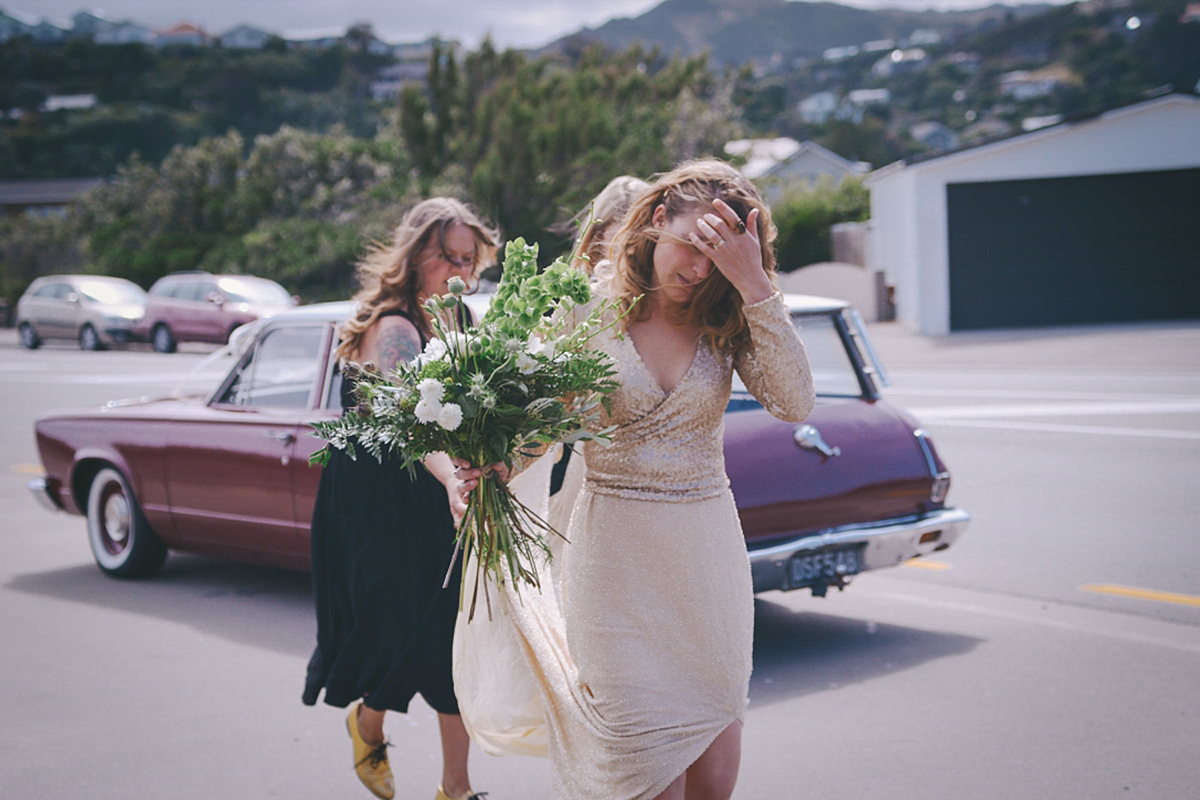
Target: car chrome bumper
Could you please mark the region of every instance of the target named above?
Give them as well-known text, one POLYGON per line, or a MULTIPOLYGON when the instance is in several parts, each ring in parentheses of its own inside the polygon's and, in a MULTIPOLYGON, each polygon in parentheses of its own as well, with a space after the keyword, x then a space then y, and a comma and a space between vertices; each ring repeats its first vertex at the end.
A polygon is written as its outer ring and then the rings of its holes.
POLYGON ((40 505, 51 511, 62 511, 64 510, 60 504, 56 495, 44 477, 38 477, 29 482, 28 487, 40 505))
POLYGON ((897 565, 906 560, 944 549, 958 539, 971 519, 969 513, 950 507, 925 516, 916 516, 831 529, 749 551, 755 593, 775 589, 788 590, 801 587, 792 586, 789 562, 793 557, 827 550, 859 546, 860 572, 897 565))

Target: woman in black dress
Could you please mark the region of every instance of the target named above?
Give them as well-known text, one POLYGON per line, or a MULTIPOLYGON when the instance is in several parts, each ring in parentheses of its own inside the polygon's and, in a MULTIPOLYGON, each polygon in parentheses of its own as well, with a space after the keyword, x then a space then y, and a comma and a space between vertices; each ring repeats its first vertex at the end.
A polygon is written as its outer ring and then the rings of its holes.
MULTIPOLYGON (((355 770, 362 781, 377 797, 392 798, 395 790, 382 726, 386 710, 405 712, 417 692, 438 714, 443 756, 443 777, 435 800, 473 798, 467 770, 468 739, 453 691, 451 652, 459 595, 459 568, 446 588, 442 586, 454 549, 455 523, 465 509, 450 460, 443 453, 427 457, 412 479, 398 458, 379 461, 361 449, 354 460, 336 448, 322 474, 312 522, 312 571, 318 623, 317 645, 310 662, 303 702, 313 706, 323 689, 326 703, 340 707, 352 705, 346 724, 354 746, 355 770)), ((389 244, 377 246, 357 267, 361 287, 354 316, 344 324, 337 356, 342 363, 373 364, 385 370, 420 353, 433 331, 422 304, 430 295, 447 293, 447 281, 456 276, 471 284, 496 252, 496 235, 467 207, 454 199, 436 198, 421 202, 404 216, 389 244)), ((354 402, 349 378, 343 384, 343 407, 354 402)))

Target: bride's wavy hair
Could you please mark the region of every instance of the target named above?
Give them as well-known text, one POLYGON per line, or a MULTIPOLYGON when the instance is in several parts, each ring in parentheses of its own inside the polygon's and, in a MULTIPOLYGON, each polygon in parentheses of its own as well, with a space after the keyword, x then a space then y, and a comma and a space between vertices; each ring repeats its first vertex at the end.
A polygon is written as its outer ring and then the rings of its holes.
MULTIPOLYGON (((658 175, 650 188, 639 195, 629 209, 611 244, 613 263, 611 291, 623 309, 630 308, 638 296, 654 291, 654 252, 658 242, 671 235, 652 225, 655 208, 663 206, 668 220, 699 210, 711 210, 714 199, 722 198, 744 222, 751 210, 758 209, 757 232, 761 244, 763 265, 775 286, 776 263, 773 246, 777 233, 768 208, 753 184, 731 165, 717 159, 703 159, 683 163, 669 172, 658 175)), ((696 324, 718 350, 730 351, 743 345, 749 334, 740 295, 715 266, 679 312, 677 322, 696 324)), ((648 304, 642 304, 624 319, 643 319, 650 313, 648 304)), ((673 240, 690 247, 692 242, 672 236, 673 240)))
POLYGON ((355 268, 361 288, 354 297, 356 308, 353 316, 342 325, 340 342, 336 354, 343 362, 356 360, 366 332, 384 312, 399 309, 410 314, 414 323, 428 339, 432 334, 430 324, 420 306, 418 296, 421 274, 421 260, 430 244, 435 243, 444 253, 447 229, 459 223, 474 233, 477 248, 473 276, 476 282, 481 271, 493 262, 498 245, 498 233, 484 223, 472 208, 453 198, 436 197, 422 201, 408 211, 393 231, 389 241, 374 242, 355 268))

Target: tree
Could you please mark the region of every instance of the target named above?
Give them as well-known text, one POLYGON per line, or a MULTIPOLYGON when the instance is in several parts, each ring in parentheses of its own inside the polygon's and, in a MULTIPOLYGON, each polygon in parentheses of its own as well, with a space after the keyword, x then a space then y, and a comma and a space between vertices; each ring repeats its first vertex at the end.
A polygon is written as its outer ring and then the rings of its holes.
POLYGON ((582 50, 576 63, 565 63, 547 58, 532 60, 511 50, 499 55, 487 39, 477 51, 464 56, 462 69, 435 45, 426 92, 411 87, 401 95, 397 131, 425 180, 424 185, 453 189, 455 183, 510 235, 541 243, 543 258, 555 256, 567 243, 556 231, 563 220, 573 215, 612 177, 621 173, 647 175, 670 168, 678 160, 717 153, 736 129, 736 110, 732 102, 732 82, 712 79, 704 58, 666 60, 657 52, 636 48, 611 54, 596 46, 582 50))

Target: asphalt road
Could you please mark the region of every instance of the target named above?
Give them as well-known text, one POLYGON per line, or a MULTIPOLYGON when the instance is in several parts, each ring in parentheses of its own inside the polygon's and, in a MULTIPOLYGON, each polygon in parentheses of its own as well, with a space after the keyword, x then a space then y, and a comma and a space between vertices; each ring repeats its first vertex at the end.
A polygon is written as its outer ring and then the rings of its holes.
MULTIPOLYGON (((1187 324, 986 333, 923 340, 892 324, 872 326, 872 336, 894 379, 888 397, 919 414, 955 477, 950 497, 975 517, 963 540, 937 558, 857 578, 847 591, 816 600, 806 592, 760 594, 756 619, 756 650, 738 799, 841 798, 1194 798, 1200 795, 1200 469, 1200 324, 1187 324)), ((10 330, 0 335, 0 526, 5 556, 0 562, 0 798, 366 798, 352 772, 340 709, 301 706, 299 694, 314 632, 307 576, 173 554, 160 578, 137 582, 107 580, 93 565, 82 519, 47 513, 25 491, 36 461, 31 422, 41 411, 160 391, 182 382, 203 353, 20 351, 10 330)), ((410 715, 388 720, 399 797, 431 797, 439 773, 433 712, 417 700, 410 715)), ((542 761, 475 754, 473 783, 493 800, 548 797, 548 770, 542 761)))

